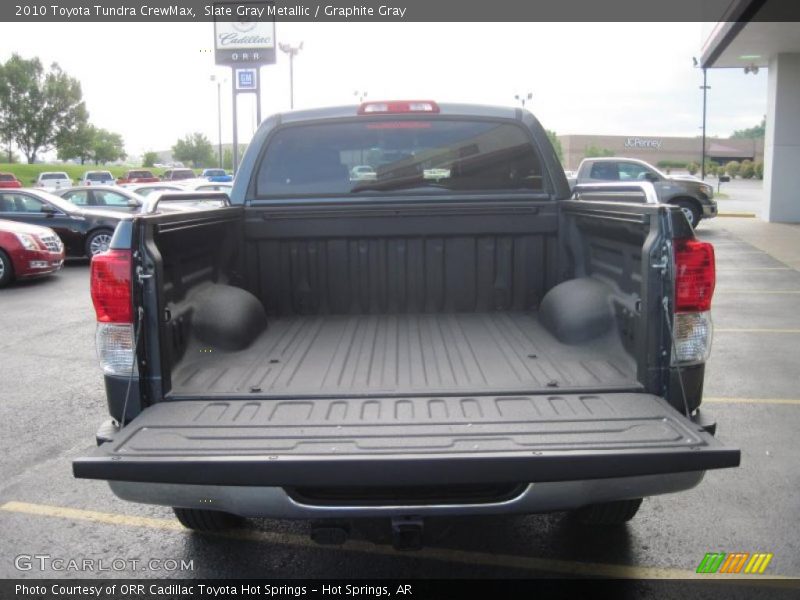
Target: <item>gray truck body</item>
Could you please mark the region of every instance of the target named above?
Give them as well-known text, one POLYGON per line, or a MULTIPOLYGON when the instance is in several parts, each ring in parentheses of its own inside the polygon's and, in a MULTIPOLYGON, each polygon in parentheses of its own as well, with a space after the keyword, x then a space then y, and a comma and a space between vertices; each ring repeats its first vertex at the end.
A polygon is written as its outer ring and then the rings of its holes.
MULTIPOLYGON (((358 115, 354 106, 270 116, 259 128, 244 157, 231 194, 231 206, 209 210, 133 216, 118 227, 112 247, 135 250, 133 305, 138 334, 136 378, 106 376, 109 413, 125 427, 104 432, 97 452, 74 461, 75 476, 108 480, 116 495, 132 501, 225 511, 241 515, 284 517, 464 514, 557 510, 687 489, 697 484, 707 469, 737 466, 740 452, 718 442, 698 420, 704 365, 683 369, 683 393, 670 360, 670 337, 664 305, 672 302, 671 240, 694 235, 677 208, 655 203, 575 201, 543 128, 529 112, 507 108, 443 105, 435 115, 358 115), (282 197, 258 192, 270 148, 288 128, 341 123, 400 129, 449 120, 518 127, 538 157, 534 188, 518 191, 444 191, 423 185, 390 193, 366 189, 365 193, 282 197)), ((473 167, 465 157, 452 162, 453 173, 473 167)))
POLYGON ((608 182, 647 181, 653 183, 659 202, 679 206, 694 227, 702 220, 715 217, 718 211, 716 202, 713 198, 714 194, 713 186, 690 176, 683 177, 666 175, 642 160, 620 157, 600 157, 596 158, 587 158, 582 161, 574 178, 567 178, 571 189, 577 184, 592 184, 608 182))

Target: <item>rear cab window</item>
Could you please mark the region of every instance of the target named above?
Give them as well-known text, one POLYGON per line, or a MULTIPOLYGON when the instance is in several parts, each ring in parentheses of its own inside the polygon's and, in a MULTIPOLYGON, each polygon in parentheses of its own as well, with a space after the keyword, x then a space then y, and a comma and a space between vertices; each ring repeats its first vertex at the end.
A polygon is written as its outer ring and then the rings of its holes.
POLYGON ((85 179, 91 181, 102 181, 109 180, 113 179, 113 178, 110 172, 90 172, 86 174, 85 179))
POLYGON ((288 125, 273 132, 256 170, 255 199, 326 196, 399 195, 411 191, 428 194, 444 194, 478 192, 545 192, 542 165, 528 130, 515 122, 462 117, 442 119, 420 117, 406 118, 388 115, 381 118, 288 125))

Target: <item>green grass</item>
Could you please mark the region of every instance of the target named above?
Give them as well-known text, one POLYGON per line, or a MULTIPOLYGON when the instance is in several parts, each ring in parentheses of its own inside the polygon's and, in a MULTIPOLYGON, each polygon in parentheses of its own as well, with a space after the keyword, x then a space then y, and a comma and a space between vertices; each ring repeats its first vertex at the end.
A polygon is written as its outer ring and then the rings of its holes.
POLYGON ((726 199, 730 199, 730 197, 727 193, 721 192, 715 192, 714 195, 714 199, 720 199, 724 200, 726 199))
MULTIPOLYGON (((129 170, 140 167, 114 166, 107 166, 88 164, 83 165, 65 164, 32 164, 34 165, 16 163, 12 164, 6 163, 0 163, 0 172, 8 172, 12 173, 26 186, 31 185, 37 178, 41 172, 50 171, 62 171, 67 173, 70 178, 77 182, 86 171, 95 170, 105 170, 110 171, 115 178, 121 177, 129 170)), ((164 168, 149 168, 156 176, 160 176, 164 173, 164 168)))

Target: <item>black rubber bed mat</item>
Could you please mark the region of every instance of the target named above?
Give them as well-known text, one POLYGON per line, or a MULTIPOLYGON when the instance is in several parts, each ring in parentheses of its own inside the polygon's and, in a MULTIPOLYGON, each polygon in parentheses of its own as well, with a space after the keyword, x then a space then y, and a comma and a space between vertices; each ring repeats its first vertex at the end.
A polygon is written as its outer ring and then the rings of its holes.
POLYGON ((727 448, 658 397, 649 394, 623 393, 616 394, 386 398, 278 400, 183 401, 162 402, 147 409, 93 455, 74 461, 74 475, 86 478, 194 484, 307 486, 468 484, 573 480, 702 470, 739 465, 739 450, 727 448))
POLYGON ((529 392, 556 388, 575 390, 640 390, 635 375, 635 365, 613 333, 587 344, 571 345, 561 344, 539 323, 535 313, 485 313, 377 315, 330 315, 271 319, 267 330, 247 349, 236 352, 218 351, 192 342, 182 361, 172 372, 172 394, 181 397, 251 394, 305 396, 330 396, 358 394, 496 393, 529 392))

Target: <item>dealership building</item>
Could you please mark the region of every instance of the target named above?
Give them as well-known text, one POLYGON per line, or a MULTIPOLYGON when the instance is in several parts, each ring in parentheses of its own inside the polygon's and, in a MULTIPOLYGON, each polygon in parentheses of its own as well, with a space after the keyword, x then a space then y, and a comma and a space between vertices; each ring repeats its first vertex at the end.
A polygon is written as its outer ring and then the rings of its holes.
MULTIPOLYGON (((562 145, 564 168, 575 170, 586 155, 587 148, 592 147, 608 151, 615 156, 621 156, 640 159, 654 165, 661 161, 695 162, 699 165, 702 160, 702 137, 676 137, 639 135, 621 136, 597 135, 563 135, 558 137, 562 145)), ((733 160, 740 161, 744 160, 759 161, 764 159, 764 139, 706 138, 706 158, 722 165, 733 160)))

